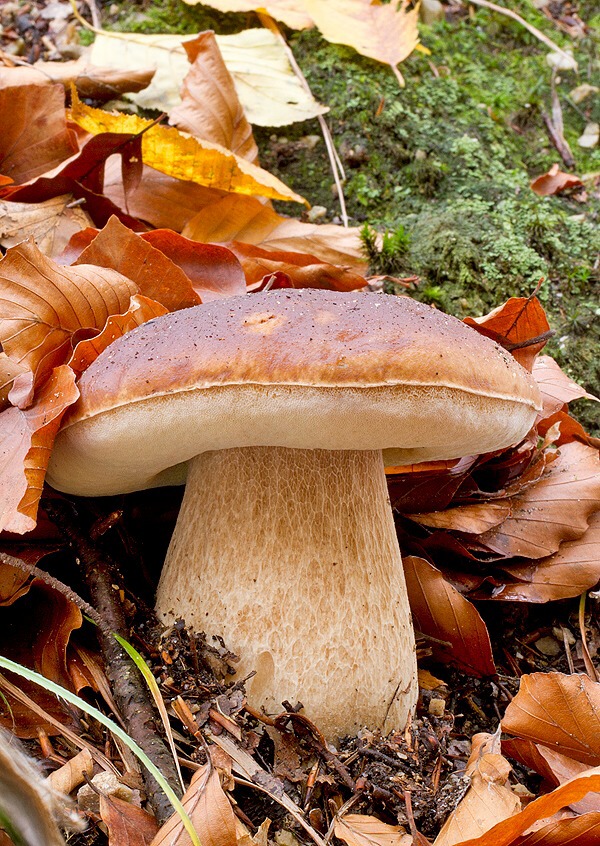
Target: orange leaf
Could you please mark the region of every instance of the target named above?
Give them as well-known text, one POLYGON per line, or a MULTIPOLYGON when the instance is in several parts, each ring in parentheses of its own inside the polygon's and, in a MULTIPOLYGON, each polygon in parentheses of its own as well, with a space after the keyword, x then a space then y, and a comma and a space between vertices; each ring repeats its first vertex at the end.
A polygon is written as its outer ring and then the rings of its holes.
POLYGON ((0 531, 4 530, 22 534, 34 528, 38 505, 52 445, 63 415, 67 407, 75 402, 79 395, 75 382, 75 376, 70 367, 63 365, 55 369, 48 380, 36 394, 33 404, 25 411, 15 408, 9 408, 0 414, 2 430, 2 454, 0 460, 0 531))
POLYGON ((406 59, 419 43, 418 25, 419 4, 414 5, 409 11, 407 0, 400 3, 395 0, 388 4, 383 4, 361 0, 305 0, 305 7, 326 40, 333 43, 344 44, 352 47, 362 55, 390 65, 402 86, 404 82, 396 65, 406 59))
POLYGON ((141 295, 134 295, 131 299, 130 308, 122 315, 112 315, 108 318, 105 326, 99 334, 92 338, 80 341, 76 346, 68 363, 78 376, 99 356, 101 352, 115 340, 133 329, 149 320, 167 313, 167 309, 159 303, 141 295))
POLYGON ((541 196, 545 196, 554 195, 568 189, 576 187, 582 187, 583 183, 577 176, 560 171, 558 164, 554 164, 547 173, 541 175, 534 179, 530 184, 531 189, 537 194, 541 196))
MULTIPOLYGON (((464 322, 501 344, 509 348, 516 344, 523 344, 548 332, 549 328, 545 313, 537 297, 521 298, 512 298, 486 315, 478 318, 466 317, 464 322)), ((545 346, 546 340, 542 340, 532 345, 517 349, 511 350, 512 355, 522 366, 531 371, 537 353, 545 346)))
POLYGON ((258 162, 258 149, 254 140, 251 126, 239 101, 233 80, 223 60, 213 32, 207 31, 199 34, 194 40, 182 42, 192 66, 183 83, 181 91, 182 102, 170 112, 169 123, 197 137, 216 143, 253 163, 258 162))
POLYGON ((113 796, 107 796, 100 792, 100 816, 108 830, 108 846, 149 846, 157 832, 158 826, 156 818, 147 812, 131 803, 113 796))
MULTIPOLYGON (((74 268, 62 268, 43 255, 32 242, 28 241, 10 249, 0 263, 0 340, 8 356, 18 363, 26 365, 39 383, 57 365, 62 364, 71 354, 71 339, 74 333, 83 328, 102 329, 109 314, 123 312, 127 308, 130 297, 138 289, 130 280, 110 269, 85 266, 74 268)), ((19 404, 27 404, 32 397, 29 393, 19 404)))
MULTIPOLYGON (((222 787, 216 768, 206 765, 196 772, 181 802, 191 819, 200 839, 202 846, 236 846, 237 842, 235 817, 231 804, 222 787)), ((191 841, 178 815, 174 815, 160 828, 150 846, 191 846, 191 841)))
POLYGON ((0 137, 0 172, 17 184, 26 182, 52 169, 78 151, 74 133, 67 128, 64 100, 64 88, 60 85, 23 85, 15 88, 0 88, 0 114, 8 117, 3 122, 0 137))
POLYGON ((411 610, 416 628, 435 639, 450 642, 451 648, 434 645, 434 654, 439 660, 452 663, 473 674, 480 676, 491 675, 496 672, 493 660, 488 632, 475 607, 447 582, 442 573, 425 559, 415 556, 405 556, 403 562, 411 610))
POLYGON ((538 482, 510 499, 511 515, 499 526, 481 535, 478 541, 501 555, 540 558, 556 552, 562 542, 580 538, 587 531, 590 516, 600 508, 600 464, 597 450, 578 442, 571 442, 561 447, 559 456, 549 467, 538 482))
POLYGON ((508 706, 502 724, 503 731, 551 748, 560 753, 590 766, 600 763, 600 683, 592 682, 586 674, 567 675, 554 673, 537 673, 522 676, 518 694, 508 706))
POLYGON ((577 399, 584 398, 599 402, 598 398, 589 393, 567 376, 551 356, 539 356, 534 363, 532 373, 539 387, 542 397, 545 416, 560 410, 566 404, 577 399))

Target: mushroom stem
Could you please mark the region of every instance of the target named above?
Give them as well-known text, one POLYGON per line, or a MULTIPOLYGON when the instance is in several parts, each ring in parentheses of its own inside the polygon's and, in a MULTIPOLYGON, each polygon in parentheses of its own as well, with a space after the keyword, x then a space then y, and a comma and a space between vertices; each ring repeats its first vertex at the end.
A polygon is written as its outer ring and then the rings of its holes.
POLYGON ((170 621, 182 617, 192 628, 223 637, 228 647, 241 655, 237 676, 257 671, 247 686, 249 703, 270 713, 279 713, 283 699, 302 702, 308 715, 329 738, 355 732, 363 726, 385 730, 402 729, 415 704, 417 692, 414 638, 399 548, 389 501, 381 452, 306 450, 271 447, 250 447, 202 453, 191 462, 184 499, 159 586, 157 604, 159 615, 170 621))

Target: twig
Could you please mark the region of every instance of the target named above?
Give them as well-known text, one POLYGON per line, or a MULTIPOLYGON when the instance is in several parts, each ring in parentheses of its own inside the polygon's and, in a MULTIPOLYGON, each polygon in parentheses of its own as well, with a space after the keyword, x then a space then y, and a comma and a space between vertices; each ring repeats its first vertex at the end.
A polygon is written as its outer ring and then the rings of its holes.
POLYGON ((541 115, 551 141, 561 157, 566 167, 571 168, 575 167, 575 161, 569 148, 566 142, 556 130, 551 118, 546 112, 542 112, 541 115))
POLYGON ((552 50, 557 53, 564 59, 571 63, 572 70, 577 70, 577 64, 573 56, 568 53, 561 48, 541 31, 529 23, 518 14, 511 10, 493 3, 488 0, 468 0, 469 4, 481 6, 511 18, 523 26, 533 35, 552 50))
MULTIPOLYGON (((138 670, 112 635, 107 636, 102 629, 98 635, 105 661, 107 675, 113 687, 115 698, 130 735, 160 770, 175 793, 180 796, 180 786, 172 757, 158 731, 153 704, 150 699, 148 691, 138 670)), ((71 546, 81 567, 92 601, 109 630, 127 639, 129 632, 119 595, 118 583, 122 581, 116 565, 100 552, 81 532, 69 503, 56 499, 48 499, 43 501, 43 506, 50 519, 55 523, 71 546)), ((160 822, 164 822, 174 812, 171 804, 155 780, 147 771, 143 769, 143 776, 148 798, 160 822)))
MULTIPOLYGON (((346 228, 349 224, 342 184, 346 177, 342 163, 335 148, 330 130, 323 116, 317 116, 326 146, 335 183, 337 189, 342 221, 346 228)), ((282 45, 293 69, 305 91, 312 96, 310 88, 286 40, 282 34, 277 24, 271 16, 258 11, 258 16, 262 24, 276 36, 282 45)))

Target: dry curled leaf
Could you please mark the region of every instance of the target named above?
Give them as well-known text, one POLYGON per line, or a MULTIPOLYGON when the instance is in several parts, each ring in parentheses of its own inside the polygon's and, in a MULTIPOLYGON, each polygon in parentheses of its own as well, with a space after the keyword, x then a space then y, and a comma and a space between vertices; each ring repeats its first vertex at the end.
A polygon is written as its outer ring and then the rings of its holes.
POLYGON ((144 69, 123 71, 111 68, 94 67, 84 56, 76 60, 60 62, 54 61, 37 61, 33 65, 25 64, 9 68, 0 66, 0 88, 7 86, 20 86, 32 84, 45 85, 60 83, 68 90, 73 83, 81 97, 89 98, 98 101, 106 101, 114 99, 127 92, 138 92, 149 85, 154 74, 154 69, 144 69))
POLYGON ((100 793, 100 816, 108 831, 108 846, 149 846, 157 833, 158 825, 156 818, 143 809, 123 800, 113 796, 107 796, 100 793))
POLYGON ((577 187, 583 187, 584 183, 577 176, 560 171, 558 164, 554 164, 547 173, 541 175, 535 178, 530 184, 531 189, 537 194, 541 196, 545 196, 554 195, 566 190, 577 187))
POLYGON ((547 342, 547 338, 532 344, 528 342, 547 334, 550 328, 543 308, 536 296, 511 298, 503 304, 482 317, 476 318, 466 317, 464 322, 478 331, 510 349, 512 355, 522 366, 531 371, 537 355, 547 342))
POLYGON ((537 383, 541 393, 543 402, 545 415, 551 414, 562 409, 564 405, 572 401, 583 398, 594 401, 600 401, 596 397, 589 393, 570 378, 550 356, 538 356, 533 366, 532 374, 537 383))
POLYGON ((191 63, 191 67, 183 83, 181 92, 182 102, 171 111, 169 121, 173 125, 199 138, 214 142, 253 163, 258 162, 258 149, 253 137, 251 126, 238 99, 233 80, 223 60, 213 32, 209 31, 200 34, 196 39, 183 44, 191 63))
POLYGON ((71 112, 71 119, 84 129, 94 135, 105 133, 141 136, 141 147, 143 162, 168 175, 209 187, 245 194, 255 194, 269 198, 305 203, 304 199, 288 188, 273 175, 218 145, 191 137, 174 128, 161 125, 134 115, 109 113, 86 106, 74 94, 71 112))
POLYGON ((0 244, 6 248, 15 246, 29 237, 33 237, 40 251, 49 257, 54 258, 60 254, 72 236, 76 233, 92 224, 91 217, 77 205, 72 205, 73 195, 62 195, 40 203, 22 203, 6 201, 0 201, 0 244))
POLYGON ((432 637, 451 644, 447 647, 434 644, 434 653, 439 660, 452 663, 475 675, 494 675, 495 669, 488 632, 483 621, 474 606, 457 591, 444 577, 441 572, 426 560, 416 556, 404 556, 403 561, 412 616, 414 620, 415 628, 432 637))

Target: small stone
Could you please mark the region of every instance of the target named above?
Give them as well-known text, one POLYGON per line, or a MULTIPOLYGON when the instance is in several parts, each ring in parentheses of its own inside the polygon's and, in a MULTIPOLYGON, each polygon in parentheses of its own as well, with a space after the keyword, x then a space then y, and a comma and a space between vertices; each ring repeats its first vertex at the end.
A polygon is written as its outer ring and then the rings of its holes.
POLYGON ((585 148, 592 148, 598 145, 600 137, 600 125, 594 122, 590 122, 586 126, 583 133, 578 140, 578 146, 585 148))
POLYGON ((550 657, 556 657, 561 651, 561 646, 554 637, 548 636, 539 639, 535 643, 536 648, 543 654, 550 657))
POLYGON ((446 703, 444 699, 436 698, 432 698, 429 703, 428 710, 429 714, 433 716, 440 717, 444 715, 446 703))
POLYGON ((576 641, 575 637, 570 630, 564 627, 553 627, 552 632, 557 641, 561 642, 566 640, 566 643, 570 646, 575 645, 576 641))
POLYGON ((307 222, 313 223, 322 218, 326 216, 327 212, 327 208, 325 207, 316 205, 311 208, 306 214, 307 222))
POLYGON ((431 25, 439 20, 444 20, 445 16, 444 6, 442 4, 439 0, 421 0, 420 13, 420 18, 425 25, 431 25))

